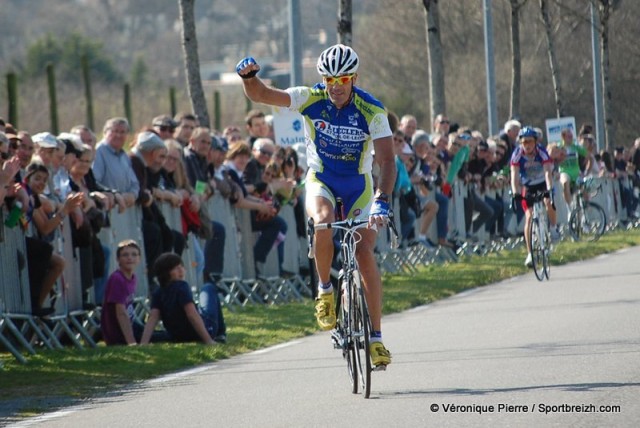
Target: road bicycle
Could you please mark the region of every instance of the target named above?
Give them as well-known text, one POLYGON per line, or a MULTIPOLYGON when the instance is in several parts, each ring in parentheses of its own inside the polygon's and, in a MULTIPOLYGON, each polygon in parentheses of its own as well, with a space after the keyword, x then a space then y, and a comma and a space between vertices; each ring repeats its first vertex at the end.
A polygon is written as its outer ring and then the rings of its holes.
MULTIPOLYGON (((337 221, 330 223, 315 224, 311 217, 308 222, 309 256, 310 260, 315 257, 314 232, 318 230, 331 229, 336 230, 339 236, 341 266, 338 279, 340 293, 335 293, 337 298, 336 307, 337 320, 335 329, 330 333, 334 348, 341 350, 346 363, 353 394, 362 391, 364 398, 369 398, 371 390, 371 373, 375 370, 385 370, 386 366, 373 367, 370 354, 370 343, 371 321, 362 284, 362 280, 355 255, 356 247, 362 238, 358 230, 368 226, 368 220, 342 219, 342 202, 337 200, 336 216, 337 221)), ((393 213, 390 212, 388 226, 392 232, 392 245, 397 246, 397 233, 393 220, 393 213)))
POLYGON ((584 240, 590 242, 596 242, 604 232, 606 227, 606 215, 604 209, 596 203, 589 200, 596 196, 601 188, 601 184, 596 184, 592 178, 583 179, 579 178, 577 182, 577 188, 571 205, 572 211, 569 221, 569 231, 574 241, 584 240))
POLYGON ((529 241, 531 249, 533 268, 536 278, 540 281, 550 278, 550 267, 549 258, 551 250, 551 239, 548 218, 544 199, 548 192, 544 191, 537 191, 529 196, 533 203, 532 215, 530 220, 529 237, 529 241))

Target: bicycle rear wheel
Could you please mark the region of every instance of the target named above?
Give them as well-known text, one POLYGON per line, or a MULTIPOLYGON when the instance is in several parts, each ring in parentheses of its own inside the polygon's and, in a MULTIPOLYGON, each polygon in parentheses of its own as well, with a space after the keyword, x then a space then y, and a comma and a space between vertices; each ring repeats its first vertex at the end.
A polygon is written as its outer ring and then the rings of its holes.
POLYGON ((358 375, 364 398, 369 398, 371 389, 371 376, 372 368, 369 345, 370 345, 370 319, 366 301, 364 295, 359 272, 355 271, 353 276, 354 282, 354 296, 352 316, 353 316, 353 328, 352 332, 354 341, 355 358, 358 375))
POLYGON ((545 251, 539 221, 538 219, 532 219, 529 231, 529 240, 531 248, 533 267, 534 272, 536 277, 539 281, 543 281, 545 277, 545 268, 544 263, 545 251))
POLYGON ((357 370, 356 349, 353 333, 353 314, 351 308, 353 305, 349 302, 353 300, 352 287, 347 286, 342 289, 337 305, 338 317, 335 330, 331 335, 337 347, 341 348, 343 356, 347 363, 347 368, 350 381, 352 388, 352 393, 356 394, 359 390, 358 369, 357 370))
POLYGON ((543 270, 544 276, 548 281, 550 277, 550 263, 549 258, 551 250, 551 240, 549 228, 546 222, 548 220, 544 217, 540 226, 541 232, 541 240, 543 256, 543 270))
POLYGON ((572 213, 569 224, 571 233, 574 240, 584 240, 588 242, 596 242, 604 232, 606 227, 606 216, 603 208, 593 202, 589 202, 585 204, 584 209, 578 208, 572 213))
POLYGON ((606 215, 604 209, 596 203, 589 201, 585 207, 583 221, 583 235, 584 239, 590 242, 596 242, 603 234, 606 227, 606 215))

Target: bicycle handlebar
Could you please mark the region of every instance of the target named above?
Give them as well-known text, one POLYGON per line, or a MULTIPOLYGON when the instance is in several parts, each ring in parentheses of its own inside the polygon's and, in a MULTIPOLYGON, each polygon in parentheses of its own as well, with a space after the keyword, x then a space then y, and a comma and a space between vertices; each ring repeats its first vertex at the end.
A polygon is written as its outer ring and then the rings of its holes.
MULTIPOLYGON (((316 230, 323 230, 334 229, 347 231, 362 228, 368 225, 368 219, 349 219, 327 223, 315 224, 313 218, 309 218, 308 221, 308 258, 313 259, 315 255, 314 234, 316 230)), ((396 227, 395 227, 393 211, 390 211, 388 221, 386 226, 392 230, 391 239, 391 247, 395 250, 398 246, 398 235, 396 227)), ((377 230, 374 224, 373 230, 377 230)))

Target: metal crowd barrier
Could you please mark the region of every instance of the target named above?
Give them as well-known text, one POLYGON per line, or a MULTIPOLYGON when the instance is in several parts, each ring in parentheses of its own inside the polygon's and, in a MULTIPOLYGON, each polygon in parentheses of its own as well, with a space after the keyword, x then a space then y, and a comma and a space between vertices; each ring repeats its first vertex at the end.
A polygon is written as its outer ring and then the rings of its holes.
MULTIPOLYGON (((10 352, 19 361, 26 362, 25 353, 35 354, 37 347, 54 348, 62 346, 60 340, 63 334, 69 337, 75 346, 81 348, 83 342, 93 347, 92 334, 97 327, 95 317, 82 310, 82 291, 79 256, 71 246, 70 227, 67 219, 55 251, 63 253, 67 264, 57 288, 54 317, 46 322, 31 315, 31 307, 25 241, 21 228, 5 228, 3 219, 6 214, 3 208, 0 214, 0 346, 10 352)), ((212 218, 225 225, 226 235, 224 277, 218 282, 224 293, 224 304, 231 309, 248 304, 276 303, 302 299, 303 294, 311 295, 311 291, 299 275, 289 278, 280 278, 278 274, 259 278, 255 277, 253 250, 256 235, 251 230, 250 211, 232 209, 224 199, 214 197, 208 204, 212 218)), ((111 212, 111 227, 103 229, 100 235, 101 241, 112 249, 109 274, 116 268, 115 251, 118 242, 125 239, 136 239, 143 251, 143 258, 136 273, 139 279, 137 294, 142 302, 148 303, 148 286, 145 269, 143 240, 141 226, 141 210, 136 207, 121 213, 111 212)), ((431 251, 420 245, 394 250, 390 248, 388 235, 382 231, 378 237, 376 250, 381 271, 410 275, 416 273, 418 265, 457 260, 441 250, 431 251)), ((301 260, 306 260, 306 243, 296 236, 295 219, 291 207, 283 207, 281 214, 288 225, 288 239, 285 243, 285 270, 299 271, 301 260)), ((626 219, 626 212, 621 206, 617 179, 601 178, 602 190, 594 200, 606 210, 609 223, 614 225, 626 219)), ((457 181, 453 186, 453 195, 449 205, 449 238, 460 240, 465 238, 464 203, 467 186, 457 181)), ((515 216, 508 208, 510 202, 508 192, 495 195, 505 203, 505 225, 510 233, 521 232, 524 225, 515 223, 515 216)), ((566 207, 559 183, 556 183, 555 199, 559 223, 567 223, 566 207)), ((162 209, 171 227, 181 231, 179 210, 164 204, 162 209)), ((185 253, 185 264, 194 268, 187 271, 197 272, 193 250, 189 246, 185 253)), ((273 273, 277 266, 277 251, 271 251, 267 263, 267 273, 273 273)), ((513 241, 513 246, 522 245, 522 239, 513 241)), ((197 277, 191 280, 198 286, 202 283, 197 277)), ((398 213, 398 202, 394 199, 394 205, 398 213)), ((508 247, 494 247, 496 251, 508 247)), ((398 214, 395 221, 400 225, 398 214)))

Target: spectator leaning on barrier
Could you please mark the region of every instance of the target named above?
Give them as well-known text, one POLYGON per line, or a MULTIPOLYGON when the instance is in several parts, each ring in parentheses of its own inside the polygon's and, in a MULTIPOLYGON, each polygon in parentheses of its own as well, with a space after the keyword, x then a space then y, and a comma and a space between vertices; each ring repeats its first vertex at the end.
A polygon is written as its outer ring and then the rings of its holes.
POLYGON ((183 148, 188 145, 194 130, 198 126, 198 122, 196 117, 192 114, 188 113, 177 113, 173 119, 176 125, 173 137, 183 148))
POLYGON ((243 175, 243 181, 249 193, 253 193, 255 191, 261 192, 265 185, 261 178, 265 167, 271 160, 276 151, 276 147, 272 140, 265 138, 257 138, 254 142, 252 148, 252 157, 247 165, 243 175))
POLYGON ((597 157, 597 148, 595 142, 595 138, 590 134, 581 134, 579 137, 579 143, 585 150, 585 154, 584 156, 585 160, 584 175, 592 177, 600 177, 605 172, 598 161, 597 157))
POLYGON ((59 149, 59 142, 55 136, 48 132, 36 133, 32 138, 35 146, 34 157, 40 161, 49 171, 47 186, 45 188, 43 194, 53 201, 57 202, 61 200, 54 192, 54 186, 53 179, 55 171, 54 170, 54 159, 59 149))
POLYGON ((618 181, 618 185, 620 190, 621 204, 626 213, 628 218, 633 218, 635 214, 632 201, 633 197, 633 185, 629 177, 629 174, 627 170, 627 159, 625 159, 625 148, 622 146, 617 146, 614 151, 614 156, 613 163, 615 176, 618 181))
MULTIPOLYGON (((85 203, 82 208, 86 215, 82 223, 84 236, 83 243, 75 242, 76 246, 90 247, 92 257, 90 261, 92 281, 83 281, 83 286, 87 286, 93 281, 95 300, 98 304, 102 302, 107 275, 110 263, 111 251, 110 247, 101 243, 98 237, 99 230, 107 224, 108 213, 117 207, 118 211, 122 212, 126 209, 124 200, 120 194, 97 183, 91 172, 90 168, 93 161, 94 152, 89 145, 83 144, 78 154, 78 158, 70 171, 70 187, 75 192, 81 192, 85 194, 85 203)), ((87 278, 87 273, 83 273, 83 278, 87 278)), ((87 269, 86 265, 83 270, 87 269)))
POLYGON ((488 161, 491 152, 488 144, 485 140, 480 140, 472 154, 467 166, 475 191, 470 190, 470 198, 473 210, 481 213, 473 223, 473 230, 476 231, 483 227, 489 234, 494 234, 495 226, 498 217, 503 215, 502 204, 493 198, 487 195, 488 185, 488 181, 492 176, 492 170, 488 161))
POLYGON ((228 143, 230 147, 236 143, 243 141, 242 135, 240 129, 236 126, 231 125, 224 128, 222 135, 228 143))
POLYGON ((16 156, 12 157, 9 151, 10 142, 4 132, 0 132, 0 208, 5 203, 4 199, 8 196, 13 196, 15 192, 15 183, 14 179, 19 171, 20 167, 19 159, 16 156))
POLYGON ((254 246, 254 258, 257 274, 264 273, 264 264, 268 254, 276 242, 280 241, 277 245, 279 266, 281 270, 284 257, 284 249, 281 236, 285 235, 287 231, 287 226, 283 219, 277 215, 277 209, 272 205, 259 198, 252 196, 248 191, 242 179, 243 173, 251 155, 251 150, 246 143, 238 143, 227 152, 225 166, 230 178, 240 187, 241 193, 234 206, 239 208, 252 210, 251 224, 253 232, 261 232, 254 246))
POLYGON ((406 243, 413 232, 416 219, 421 209, 415 207, 415 203, 417 202, 417 198, 404 163, 402 159, 403 154, 406 156, 412 156, 413 152, 408 144, 406 143, 404 133, 399 129, 394 132, 393 139, 394 145, 393 145, 396 167, 396 177, 393 190, 394 196, 398 197, 400 207, 399 212, 401 223, 401 240, 406 243))
POLYGON ((174 132, 176 128, 177 124, 170 116, 166 115, 161 115, 153 118, 152 122, 153 130, 159 135, 162 140, 165 140, 173 137, 174 132))
POLYGON ((399 128, 404 134, 405 142, 410 143, 413 136, 417 129, 417 119, 412 115, 407 114, 400 119, 399 128))
POLYGON ((71 212, 81 206, 84 197, 83 193, 70 194, 58 210, 54 212, 47 212, 43 204, 44 198, 43 193, 47 183, 49 171, 42 163, 34 162, 27 167, 23 185, 29 195, 29 202, 26 214, 26 244, 32 307, 32 314, 38 316, 44 316, 53 313, 53 308, 44 308, 43 306, 54 286, 56 281, 64 269, 65 261, 60 255, 54 253, 54 249, 48 238, 62 223, 65 217, 71 212))
POLYGON ((64 150, 61 164, 54 176, 54 191, 60 198, 64 199, 71 190, 70 183, 69 173, 78 159, 79 152, 82 148, 82 144, 79 137, 75 134, 63 133, 58 136, 58 140, 63 144, 64 150))
POLYGON ((505 142, 508 148, 508 152, 510 155, 518 144, 517 137, 522 125, 518 120, 512 119, 505 123, 503 128, 499 135, 499 139, 505 142))
POLYGON ((190 184, 195 190, 197 194, 205 198, 211 197, 215 190, 214 185, 209 180, 207 173, 209 151, 211 150, 211 136, 208 128, 204 127, 197 127, 192 134, 189 144, 184 150, 184 160, 188 179, 190 184))
MULTIPOLYGON (((213 155, 212 151, 219 148, 219 142, 217 137, 211 135, 207 127, 198 127, 193 132, 189 146, 184 149, 184 160, 189 183, 204 205, 218 190, 218 183, 209 170, 210 159, 213 155)), ((220 222, 211 220, 209 210, 206 215, 201 215, 201 220, 210 224, 201 224, 201 227, 212 229, 210 235, 205 237, 207 241, 203 252, 205 261, 204 272, 205 280, 209 280, 212 274, 217 278, 222 274, 224 263, 224 249, 226 238, 226 230, 220 222)))
POLYGON ((181 255, 185 245, 184 236, 179 232, 170 228, 153 195, 160 179, 160 171, 166 159, 167 150, 163 142, 157 134, 149 130, 144 130, 136 135, 136 143, 130 154, 132 167, 141 189, 137 201, 142 210, 142 226, 145 255, 147 259, 147 267, 150 283, 154 274, 152 268, 157 257, 164 252, 174 251, 181 255))
POLYGON ((2 190, 7 201, 4 201, 10 209, 17 205, 21 204, 23 213, 26 212, 29 202, 29 197, 22 185, 22 178, 24 175, 23 161, 18 155, 19 145, 22 145, 22 139, 17 135, 15 130, 8 123, 5 128, 7 132, 5 135, 9 142, 7 147, 5 144, 0 145, 2 149, 2 158, 0 162, 2 169, 0 172, 0 184, 4 183, 2 186, 2 190))
POLYGON ((98 183, 107 188, 113 189, 121 193, 127 207, 133 206, 140 192, 140 185, 136 176, 131 166, 131 161, 124 149, 125 143, 130 131, 128 120, 126 118, 116 117, 107 120, 103 129, 105 137, 97 146, 92 171, 98 183))
POLYGON ((248 135, 247 141, 251 147, 255 141, 259 138, 268 138, 269 130, 265 117, 265 113, 260 110, 255 109, 248 112, 245 118, 246 128, 248 135))
POLYGON ((435 217, 436 220, 438 244, 449 247, 452 245, 446 240, 448 215, 448 198, 440 193, 438 189, 442 182, 439 173, 440 162, 435 153, 435 148, 429 138, 429 134, 422 130, 417 130, 412 137, 411 145, 416 153, 417 163, 414 171, 412 175, 412 181, 419 190, 418 195, 422 209, 422 214, 420 218, 420 225, 417 239, 420 243, 431 245, 427 237, 428 232, 435 217), (433 192, 433 199, 428 197, 433 192))
MULTIPOLYGON (((226 238, 226 229, 222 223, 211 218, 214 213, 206 204, 205 209, 206 215, 201 215, 201 221, 205 222, 208 221, 210 225, 203 225, 211 229, 209 236, 200 236, 206 240, 204 250, 204 281, 216 281, 220 279, 222 275, 224 267, 224 253, 226 238)), ((220 158, 224 158, 227 149, 226 142, 217 136, 210 135, 211 143, 210 148, 207 154, 207 164, 204 174, 210 187, 218 193, 224 198, 226 198, 225 193, 227 189, 225 182, 218 180, 215 176, 214 166, 214 161, 223 162, 220 158)))
POLYGON ((10 141, 15 141, 15 155, 19 158, 21 167, 21 173, 25 171, 27 167, 31 162, 35 150, 35 146, 31 135, 26 131, 19 131, 15 139, 10 138, 10 141))
POLYGON ((450 131, 450 123, 449 119, 446 115, 442 114, 437 114, 434 120, 433 127, 433 133, 431 141, 435 144, 435 134, 439 134, 447 139, 450 131))
POLYGON ((78 135, 80 137, 82 144, 87 144, 95 150, 96 144, 97 142, 95 134, 88 126, 84 125, 77 125, 73 127, 68 131, 72 134, 78 135))

